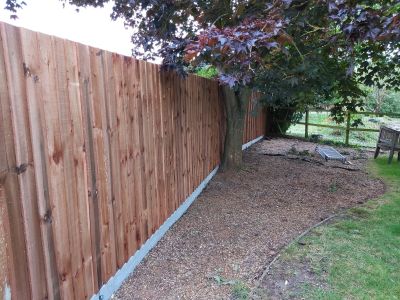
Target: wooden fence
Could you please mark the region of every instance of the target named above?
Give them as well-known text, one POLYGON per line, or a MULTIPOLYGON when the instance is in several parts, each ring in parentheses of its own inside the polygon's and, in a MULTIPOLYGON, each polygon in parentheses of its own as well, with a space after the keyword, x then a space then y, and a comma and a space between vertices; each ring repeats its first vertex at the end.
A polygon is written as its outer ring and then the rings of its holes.
POLYGON ((399 118, 400 114, 392 113, 379 113, 368 111, 358 111, 354 112, 348 111, 345 118, 345 126, 338 125, 320 124, 310 122, 310 112, 323 113, 330 113, 330 110, 322 109, 307 109, 305 112, 305 121, 303 122, 300 121, 295 123, 300 125, 304 125, 305 127, 304 137, 308 139, 309 137, 309 128, 310 126, 314 127, 327 128, 339 130, 343 130, 345 133, 344 145, 350 145, 350 136, 351 132, 374 132, 378 133, 380 129, 376 128, 353 127, 351 121, 354 116, 374 116, 381 117, 386 116, 390 117, 399 118))
POLYGON ((264 110, 256 103, 257 94, 253 94, 253 98, 249 101, 248 106, 248 112, 245 118, 245 123, 243 137, 243 145, 257 138, 266 134, 266 114, 264 110))
MULTIPOLYGON (((172 73, 160 72, 159 66, 50 36, 0 23, 0 190, 5 199, 9 224, 7 250, 13 299, 86 299, 95 293, 143 244, 195 189, 200 183, 220 162, 225 124, 218 83, 190 75, 185 81, 172 73)), ((244 143, 263 134, 265 115, 254 117, 249 114, 246 120, 244 143)))

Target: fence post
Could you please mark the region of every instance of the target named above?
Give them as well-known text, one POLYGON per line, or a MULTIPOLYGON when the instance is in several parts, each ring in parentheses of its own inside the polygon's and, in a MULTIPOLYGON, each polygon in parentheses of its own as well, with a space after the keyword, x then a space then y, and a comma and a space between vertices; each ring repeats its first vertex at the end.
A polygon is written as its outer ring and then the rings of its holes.
POLYGON ((347 120, 346 124, 346 128, 345 145, 348 146, 349 144, 350 127, 351 116, 351 113, 348 111, 347 110, 346 116, 347 120))
POLYGON ((308 126, 309 122, 309 110, 307 109, 306 108, 305 124, 305 138, 308 139, 309 135, 309 130, 308 126))

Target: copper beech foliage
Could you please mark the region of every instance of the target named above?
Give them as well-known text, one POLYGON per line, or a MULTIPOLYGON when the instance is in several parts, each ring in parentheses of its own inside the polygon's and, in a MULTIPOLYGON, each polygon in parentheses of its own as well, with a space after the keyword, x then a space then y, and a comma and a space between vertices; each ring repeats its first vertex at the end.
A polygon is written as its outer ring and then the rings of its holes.
POLYGON ((268 19, 258 19, 246 18, 240 25, 233 27, 218 28, 215 26, 206 31, 202 31, 195 40, 188 44, 185 49, 185 61, 189 63, 194 62, 200 57, 200 62, 205 60, 211 62, 219 70, 221 82, 228 84, 231 88, 238 84, 244 86, 250 84, 254 76, 255 70, 264 64, 264 57, 270 53, 281 51, 285 51, 285 45, 291 43, 291 38, 285 31, 285 22, 281 16, 273 10, 268 19))
POLYGON ((217 67, 220 72, 220 81, 230 86, 250 84, 256 73, 270 64, 270 60, 265 60, 266 56, 275 54, 280 51, 289 56, 289 48, 295 48, 302 55, 296 44, 315 43, 315 39, 326 41, 323 48, 330 48, 329 55, 349 59, 347 75, 352 75, 358 58, 358 67, 368 84, 378 83, 388 77, 387 68, 384 75, 371 80, 374 75, 366 75, 379 72, 389 66, 394 74, 388 82, 393 86, 399 86, 399 73, 395 72, 399 65, 398 54, 400 35, 400 1, 304 1, 285 1, 281 0, 266 4, 264 11, 258 11, 253 16, 247 17, 237 25, 219 28, 215 24, 201 31, 197 36, 190 40, 185 48, 185 62, 190 63, 201 63, 206 61, 217 67), (326 10, 319 10, 319 17, 326 20, 322 25, 307 24, 298 16, 310 14, 312 8, 318 6, 325 6, 326 10), (290 34, 299 28, 304 31, 300 38, 290 34), (379 65, 373 65, 375 59, 379 65), (381 54, 386 51, 386 56, 381 54))

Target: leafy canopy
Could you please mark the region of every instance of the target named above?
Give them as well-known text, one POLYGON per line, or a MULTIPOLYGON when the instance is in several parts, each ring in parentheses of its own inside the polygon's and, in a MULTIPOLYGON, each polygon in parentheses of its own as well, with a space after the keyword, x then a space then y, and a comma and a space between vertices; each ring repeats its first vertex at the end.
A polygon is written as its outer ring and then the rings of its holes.
MULTIPOLYGON (((253 0, 115 0, 113 8, 112 18, 123 18, 126 24, 138 29, 131 41, 136 45, 133 54, 148 59, 156 55, 163 57, 165 67, 175 69, 183 73, 199 66, 209 65, 217 69, 219 81, 234 88, 246 87, 257 88, 263 92, 265 102, 272 106, 299 108, 322 103, 328 98, 339 99, 333 109, 338 121, 342 119, 345 110, 353 110, 360 106, 363 93, 358 83, 383 88, 400 88, 400 0, 275 0, 271 1, 253 0)), ((61 0, 81 7, 104 5, 109 0, 61 0)), ((22 0, 7 0, 7 9, 15 13, 23 4, 22 0)))

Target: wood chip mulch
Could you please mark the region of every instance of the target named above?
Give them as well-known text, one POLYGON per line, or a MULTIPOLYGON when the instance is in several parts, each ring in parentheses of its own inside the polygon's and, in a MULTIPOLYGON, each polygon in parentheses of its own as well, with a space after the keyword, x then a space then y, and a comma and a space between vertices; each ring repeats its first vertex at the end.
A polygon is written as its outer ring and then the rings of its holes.
POLYGON ((232 299, 232 285, 218 283, 216 279, 224 278, 223 282, 240 281, 249 287, 253 287, 265 267, 284 246, 309 227, 334 213, 362 203, 383 193, 385 188, 382 182, 369 176, 365 171, 365 165, 372 152, 349 149, 337 149, 349 158, 355 171, 345 170, 334 166, 344 166, 339 162, 325 162, 314 152, 316 144, 290 139, 273 139, 262 141, 244 152, 244 168, 240 171, 232 174, 220 173, 216 176, 188 211, 171 229, 140 265, 114 296, 115 299, 232 299), (281 154, 285 156, 273 156, 264 154, 281 154), (287 159, 296 156, 304 159, 287 159), (307 160, 316 161, 321 163, 311 163, 307 160))

